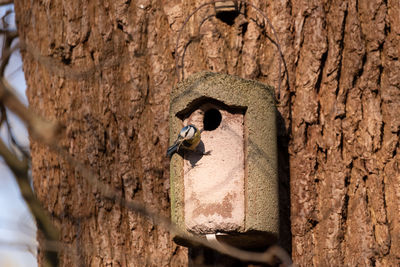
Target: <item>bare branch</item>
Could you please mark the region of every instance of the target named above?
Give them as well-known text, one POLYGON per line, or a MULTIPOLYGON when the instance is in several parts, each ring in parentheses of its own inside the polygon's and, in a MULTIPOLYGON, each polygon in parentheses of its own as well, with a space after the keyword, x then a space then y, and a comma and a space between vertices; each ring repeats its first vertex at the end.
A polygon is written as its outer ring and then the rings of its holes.
MULTIPOLYGON (((203 238, 195 236, 189 236, 183 232, 172 223, 169 218, 159 215, 155 212, 150 210, 140 202, 124 199, 120 193, 107 184, 102 182, 90 168, 82 163, 82 161, 71 156, 66 150, 61 148, 58 144, 58 136, 62 126, 56 122, 50 122, 37 115, 24 105, 13 93, 13 89, 4 78, 0 78, 0 102, 20 117, 27 126, 33 138, 49 146, 50 149, 56 152, 62 157, 86 179, 92 187, 99 191, 102 197, 113 200, 129 210, 136 212, 147 217, 152 220, 157 224, 161 224, 165 227, 172 233, 179 236, 191 243, 198 244, 211 248, 221 253, 246 261, 252 261, 266 263, 271 265, 275 263, 276 258, 279 258, 285 266, 291 266, 291 261, 289 255, 281 248, 277 246, 273 246, 263 253, 259 253, 246 251, 218 242, 211 242, 203 238)), ((22 194, 38 224, 38 228, 44 233, 46 239, 44 248, 46 249, 46 257, 55 267, 58 263, 57 252, 64 247, 58 242, 58 233, 36 198, 29 183, 28 176, 28 165, 26 160, 19 160, 7 147, 0 139, 0 153, 15 175, 22 194)), ((0 68, 0 75, 4 76, 4 72, 12 53, 19 47, 10 48, 14 35, 6 33, 6 38, 0 68)))
POLYGON ((4 76, 4 72, 6 67, 13 52, 19 49, 19 45, 14 46, 16 47, 11 48, 11 44, 14 39, 18 36, 16 32, 4 32, 4 30, 3 29, 0 33, 3 33, 5 36, 4 42, 3 44, 1 61, 0 70, 0 75, 3 76, 4 76))
POLYGON ((32 136, 38 139, 47 144, 49 142, 54 142, 57 136, 60 131, 60 124, 44 120, 33 112, 28 108, 17 98, 13 92, 12 88, 4 78, 0 80, 0 102, 4 103, 4 105, 16 114, 27 126, 32 136))
POLYGON ((25 234, 28 237, 32 237, 35 235, 36 231, 36 227, 34 227, 26 223, 15 220, 9 220, 8 218, 0 216, 0 229, 4 229, 4 230, 17 232, 25 234))
MULTIPOLYGON (((15 112, 26 124, 31 130, 32 136, 39 141, 45 143, 51 149, 56 152, 62 157, 82 175, 94 188, 100 192, 103 197, 113 200, 130 210, 141 214, 153 220, 158 224, 162 224, 172 233, 192 243, 197 243, 233 257, 246 261, 253 261, 271 264, 275 263, 275 258, 279 258, 286 266, 291 266, 291 261, 289 256, 282 248, 275 246, 270 248, 263 253, 248 252, 222 243, 210 242, 203 238, 187 235, 178 229, 175 225, 171 223, 169 218, 158 215, 156 212, 151 211, 142 204, 136 201, 128 200, 124 199, 116 190, 107 184, 100 181, 96 175, 85 165, 73 157, 66 151, 58 146, 58 139, 56 138, 61 127, 57 123, 53 123, 46 121, 33 113, 29 108, 25 107, 11 91, 8 84, 4 80, 0 82, 0 99, 7 107, 15 112)), ((9 164, 14 164, 19 163, 12 159, 9 164)), ((3 149, 0 147, 0 154, 5 146, 3 143, 3 149)))
POLYGON ((13 30, 1 29, 0 30, 0 34, 6 34, 13 38, 19 37, 18 36, 18 32, 13 30))
MULTIPOLYGON (((40 203, 35 196, 30 185, 28 173, 29 169, 28 162, 25 160, 19 160, 7 147, 0 138, 0 154, 3 158, 15 176, 22 195, 30 210, 35 219, 39 229, 44 235, 47 239, 51 240, 58 241, 58 232, 54 226, 46 213, 43 209, 40 203)), ((46 257, 51 265, 52 266, 58 266, 58 260, 57 253, 46 251, 46 257)))
POLYGON ((129 210, 136 212, 145 216, 152 220, 157 224, 161 224, 169 230, 172 234, 176 235, 192 244, 200 244, 215 250, 219 252, 244 261, 251 261, 265 263, 272 265, 276 262, 276 258, 280 259, 285 266, 291 266, 292 264, 290 257, 285 250, 277 246, 271 247, 262 253, 251 252, 239 249, 229 245, 219 242, 211 242, 203 238, 194 236, 189 236, 180 230, 171 222, 169 218, 162 216, 148 208, 139 202, 125 199, 113 188, 109 185, 100 181, 95 173, 91 171, 88 167, 73 157, 63 149, 58 146, 56 140, 50 140, 48 144, 51 149, 56 152, 62 157, 82 175, 95 189, 99 191, 101 196, 108 199, 112 199, 129 210))
POLYGON ((0 6, 12 4, 14 4, 14 1, 12 0, 0 0, 0 6))
POLYGON ((0 247, 4 247, 8 249, 10 248, 18 250, 26 250, 32 252, 34 252, 36 248, 37 247, 33 244, 29 244, 26 242, 20 242, 2 241, 1 239, 0 243, 0 247))

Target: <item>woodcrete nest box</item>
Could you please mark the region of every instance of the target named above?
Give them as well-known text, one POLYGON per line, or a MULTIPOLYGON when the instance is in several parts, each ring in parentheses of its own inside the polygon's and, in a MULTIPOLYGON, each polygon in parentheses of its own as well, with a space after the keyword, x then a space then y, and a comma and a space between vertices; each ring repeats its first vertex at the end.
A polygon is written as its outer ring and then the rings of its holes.
MULTIPOLYGON (((276 128, 276 110, 274 102, 273 89, 258 82, 223 74, 200 72, 181 82, 172 90, 170 113, 170 137, 172 144, 183 126, 191 124, 202 130, 201 141, 196 152, 182 151, 172 157, 170 170, 171 184, 172 220, 183 233, 199 236, 216 235, 216 239, 240 247, 261 248, 277 241, 279 230, 279 215, 276 128), (197 151, 210 153, 205 156, 197 151)), ((182 245, 190 245, 176 235, 174 241, 182 245)))

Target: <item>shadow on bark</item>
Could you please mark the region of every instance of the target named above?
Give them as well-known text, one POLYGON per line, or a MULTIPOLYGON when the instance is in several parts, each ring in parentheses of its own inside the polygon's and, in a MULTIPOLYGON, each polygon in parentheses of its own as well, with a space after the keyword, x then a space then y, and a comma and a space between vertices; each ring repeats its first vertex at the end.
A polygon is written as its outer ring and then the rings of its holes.
POLYGON ((277 127, 278 131, 277 135, 278 155, 278 168, 279 190, 279 202, 280 236, 278 244, 279 245, 291 254, 291 237, 290 206, 290 165, 288 148, 289 140, 289 130, 285 129, 285 123, 283 118, 279 111, 277 111, 277 127))

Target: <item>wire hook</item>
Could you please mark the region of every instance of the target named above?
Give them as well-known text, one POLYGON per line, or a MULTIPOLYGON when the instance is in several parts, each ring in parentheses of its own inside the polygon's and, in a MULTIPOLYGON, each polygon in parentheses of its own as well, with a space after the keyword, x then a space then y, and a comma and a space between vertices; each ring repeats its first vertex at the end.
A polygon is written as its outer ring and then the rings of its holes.
MULTIPOLYGON (((280 98, 280 90, 282 81, 281 76, 282 74, 281 65, 284 64, 284 58, 279 41, 277 34, 272 24, 268 18, 262 10, 251 3, 247 1, 241 0, 236 0, 234 1, 246 4, 252 7, 260 14, 261 14, 271 29, 276 40, 271 43, 275 44, 280 56, 280 60, 278 72, 279 72, 278 87, 278 94, 279 94, 278 98, 280 98)), ((200 6, 195 9, 192 13, 187 16, 178 32, 178 36, 176 41, 175 50, 175 68, 178 82, 180 82, 179 63, 180 56, 178 53, 178 48, 179 40, 181 39, 181 35, 184 28, 188 22, 191 17, 201 9, 206 6, 214 4, 220 2, 227 2, 231 0, 215 0, 205 3, 201 4, 200 6)), ((183 63, 182 66, 182 79, 184 78, 184 74, 183 63)), ((184 56, 182 54, 182 63, 184 56)))

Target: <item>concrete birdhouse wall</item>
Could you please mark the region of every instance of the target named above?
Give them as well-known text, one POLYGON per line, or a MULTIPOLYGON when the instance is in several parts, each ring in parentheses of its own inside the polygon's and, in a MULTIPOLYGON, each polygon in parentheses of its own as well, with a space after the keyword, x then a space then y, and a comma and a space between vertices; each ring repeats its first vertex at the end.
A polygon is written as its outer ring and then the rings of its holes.
MULTIPOLYGON (((243 247, 261 247, 275 242, 279 233, 279 217, 276 138, 275 108, 272 88, 257 82, 222 74, 203 72, 194 75, 180 83, 173 91, 171 95, 170 122, 171 144, 183 126, 191 124, 203 130, 200 143, 196 151, 184 151, 178 155, 174 155, 171 160, 171 187, 172 219, 184 233, 200 236, 216 233, 217 239, 243 247)), ((177 235, 174 240, 180 244, 187 245, 177 235)))

